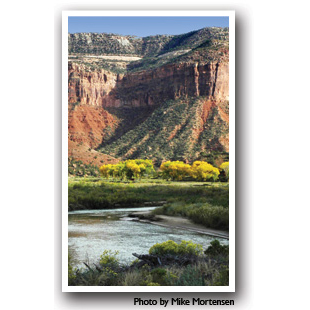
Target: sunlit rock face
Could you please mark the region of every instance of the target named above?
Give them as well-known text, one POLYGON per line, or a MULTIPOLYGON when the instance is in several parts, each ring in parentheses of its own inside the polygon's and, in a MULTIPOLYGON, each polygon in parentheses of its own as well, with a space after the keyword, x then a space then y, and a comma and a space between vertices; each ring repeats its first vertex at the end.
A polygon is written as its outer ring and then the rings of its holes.
POLYGON ((97 71, 87 71, 86 66, 69 63, 68 72, 69 89, 68 94, 68 99, 69 103, 73 103, 78 102, 85 105, 108 107, 135 107, 159 104, 164 101, 169 100, 173 100, 183 96, 190 97, 205 96, 216 101, 229 100, 229 63, 217 63, 205 64, 193 63, 170 64, 156 69, 130 73, 124 75, 108 72, 104 70, 97 71))

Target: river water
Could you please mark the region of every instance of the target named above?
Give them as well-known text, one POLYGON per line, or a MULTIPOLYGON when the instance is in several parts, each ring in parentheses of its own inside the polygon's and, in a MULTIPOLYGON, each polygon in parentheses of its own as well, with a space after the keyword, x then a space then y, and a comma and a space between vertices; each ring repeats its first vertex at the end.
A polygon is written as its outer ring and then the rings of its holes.
MULTIPOLYGON (((68 225, 69 241, 68 239, 69 252, 73 258, 74 265, 82 267, 84 262, 95 263, 99 260, 101 254, 105 250, 119 251, 118 257, 122 263, 129 263, 136 258, 131 253, 143 254, 147 254, 150 247, 155 244, 163 242, 168 240, 172 240, 178 243, 183 240, 190 241, 201 244, 205 250, 215 238, 210 236, 185 230, 181 230, 176 228, 169 228, 146 223, 136 222, 127 216, 134 211, 146 211, 154 209, 154 206, 149 208, 139 208, 104 210, 92 210, 74 211, 70 212, 68 217, 69 221, 68 225)), ((222 244, 228 244, 228 240, 216 237, 222 244)))

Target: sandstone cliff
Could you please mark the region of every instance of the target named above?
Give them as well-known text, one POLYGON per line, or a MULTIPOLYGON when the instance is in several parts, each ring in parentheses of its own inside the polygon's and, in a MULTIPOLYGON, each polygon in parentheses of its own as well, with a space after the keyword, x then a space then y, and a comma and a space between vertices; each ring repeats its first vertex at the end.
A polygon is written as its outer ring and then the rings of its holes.
POLYGON ((229 63, 212 63, 208 64, 194 63, 169 64, 154 70, 130 73, 123 75, 114 74, 103 70, 99 71, 90 71, 82 65, 69 63, 68 72, 69 87, 68 96, 69 103, 73 103, 77 102, 88 105, 107 107, 134 107, 147 106, 161 103, 167 100, 174 100, 180 97, 192 97, 205 96, 216 101, 229 100, 229 87, 228 83, 229 69, 229 63))
POLYGON ((109 72, 104 70, 92 71, 88 70, 85 66, 76 64, 69 62, 68 69, 68 103, 79 103, 83 105, 96 106, 102 106, 103 104, 104 98, 108 97, 112 89, 116 86, 118 75, 109 72))
MULTIPOLYGON (((159 104, 167 100, 174 100, 181 97, 195 97, 202 96, 211 97, 215 100, 228 100, 229 93, 228 84, 228 71, 229 67, 227 63, 212 64, 184 63, 179 64, 169 64, 154 70, 126 74, 117 84, 111 94, 117 99, 114 103, 115 106, 141 106, 146 105, 159 104)), ((109 105, 103 101, 103 107, 109 105)), ((110 100, 109 104, 113 104, 110 100)))

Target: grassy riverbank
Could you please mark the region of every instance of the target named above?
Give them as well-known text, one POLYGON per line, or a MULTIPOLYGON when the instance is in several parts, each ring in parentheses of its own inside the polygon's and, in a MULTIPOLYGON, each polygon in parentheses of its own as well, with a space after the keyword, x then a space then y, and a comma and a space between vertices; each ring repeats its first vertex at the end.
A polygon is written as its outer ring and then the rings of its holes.
POLYGON ((229 198, 229 188, 228 183, 188 182, 177 182, 154 179, 148 179, 132 182, 127 182, 107 180, 103 180, 99 178, 69 178, 69 210, 96 209, 105 209, 127 207, 135 207, 149 205, 158 205, 165 202, 163 207, 156 209, 156 214, 161 214, 186 217, 192 220, 196 223, 202 224, 207 227, 228 230, 229 198))

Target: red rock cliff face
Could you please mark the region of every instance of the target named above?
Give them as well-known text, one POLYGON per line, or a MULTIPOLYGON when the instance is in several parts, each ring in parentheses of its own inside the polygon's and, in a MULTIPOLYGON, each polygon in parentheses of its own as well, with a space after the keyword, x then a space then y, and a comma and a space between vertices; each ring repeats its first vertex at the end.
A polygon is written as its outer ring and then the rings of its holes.
POLYGON ((83 105, 102 106, 102 104, 106 99, 109 95, 111 91, 115 86, 117 82, 118 75, 103 70, 99 71, 88 71, 86 67, 75 64, 69 63, 68 68, 68 103, 74 103, 78 102, 83 105))
POLYGON ((146 105, 159 104, 164 101, 172 99, 176 99, 182 96, 202 96, 213 97, 214 100, 227 100, 229 92, 228 83, 228 64, 195 64, 184 63, 180 64, 172 64, 164 66, 155 70, 135 73, 130 73, 126 75, 117 83, 115 88, 111 93, 116 98, 115 102, 116 106, 141 106, 146 105))
POLYGON ((68 97, 70 103, 79 102, 82 104, 106 107, 137 107, 158 104, 164 101, 178 98, 182 96, 205 96, 217 101, 228 100, 229 92, 229 63, 202 64, 194 63, 182 63, 180 64, 170 64, 153 70, 131 73, 124 75, 119 75, 104 71, 87 72, 85 67, 74 64, 69 64, 68 77, 69 75, 69 90, 68 97))

